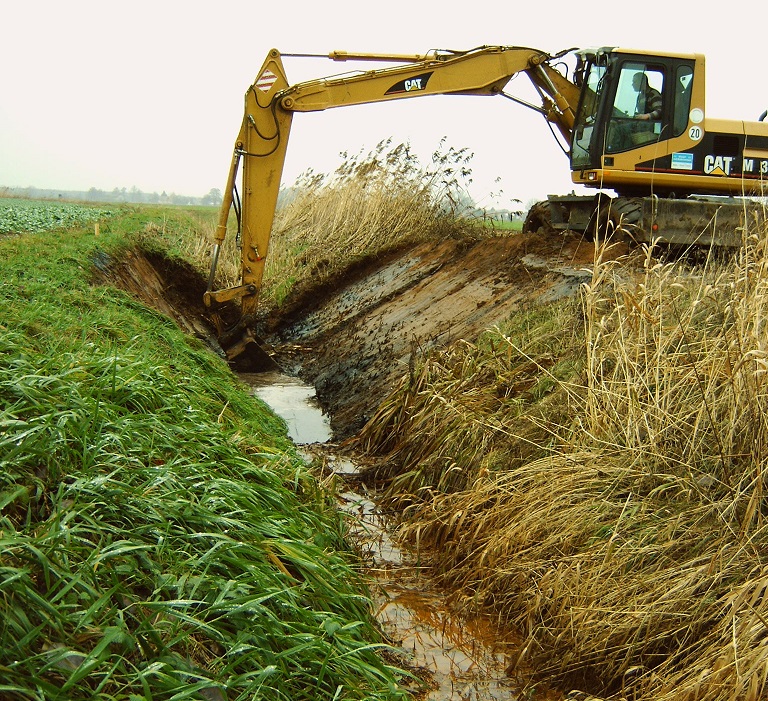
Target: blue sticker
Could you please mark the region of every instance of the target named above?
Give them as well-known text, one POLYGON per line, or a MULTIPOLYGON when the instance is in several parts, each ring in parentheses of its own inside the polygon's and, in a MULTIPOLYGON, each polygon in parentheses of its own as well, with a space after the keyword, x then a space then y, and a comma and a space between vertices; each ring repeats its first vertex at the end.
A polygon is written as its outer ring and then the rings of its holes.
POLYGON ((673 153, 672 156, 671 167, 675 170, 693 170, 693 166, 694 160, 693 153, 673 153))

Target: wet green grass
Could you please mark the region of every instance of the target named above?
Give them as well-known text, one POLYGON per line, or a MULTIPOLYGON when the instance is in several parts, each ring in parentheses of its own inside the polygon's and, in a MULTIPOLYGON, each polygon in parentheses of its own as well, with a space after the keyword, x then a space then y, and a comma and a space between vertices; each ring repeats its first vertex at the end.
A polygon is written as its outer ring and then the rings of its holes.
POLYGON ((343 538, 344 525, 336 509, 309 476, 285 437, 284 427, 239 385, 223 361, 194 339, 184 336, 173 323, 112 287, 91 284, 93 266, 106 266, 135 241, 134 233, 186 236, 194 232, 194 216, 168 209, 127 208, 95 237, 93 227, 0 239, 0 619, 0 697, 14 699, 396 699, 405 696, 396 685, 399 673, 383 662, 364 587, 343 538))

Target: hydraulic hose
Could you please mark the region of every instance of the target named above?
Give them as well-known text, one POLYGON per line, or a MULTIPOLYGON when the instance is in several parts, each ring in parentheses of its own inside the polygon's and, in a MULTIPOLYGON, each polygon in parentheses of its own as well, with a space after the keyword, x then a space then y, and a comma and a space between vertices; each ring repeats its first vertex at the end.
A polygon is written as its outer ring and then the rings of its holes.
POLYGON ((213 286, 218 260, 221 247, 220 243, 216 242, 213 249, 212 259, 207 288, 207 292, 212 292, 213 286))

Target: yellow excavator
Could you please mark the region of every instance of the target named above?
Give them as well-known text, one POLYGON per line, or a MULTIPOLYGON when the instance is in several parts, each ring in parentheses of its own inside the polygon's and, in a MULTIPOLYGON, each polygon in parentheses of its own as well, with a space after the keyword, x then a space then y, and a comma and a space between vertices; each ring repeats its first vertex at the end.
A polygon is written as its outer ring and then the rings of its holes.
POLYGON ((269 244, 293 113, 432 95, 500 96, 539 112, 565 143, 573 183, 595 189, 595 195, 554 195, 530 209, 523 229, 570 230, 592 237, 616 232, 640 242, 734 247, 742 244, 740 229, 768 182, 768 124, 765 111, 755 122, 709 118, 705 104, 705 58, 702 54, 658 53, 617 48, 569 49, 552 55, 537 49, 513 46, 484 46, 466 51, 437 50, 417 55, 332 53, 322 57, 337 61, 385 62, 384 67, 291 84, 286 77, 281 56, 308 56, 270 51, 253 84, 246 90, 244 114, 235 145, 217 228, 205 304, 214 314, 225 305, 237 305, 240 319, 229 329, 219 328, 220 338, 229 358, 237 357, 252 341, 259 291, 269 244), (236 212, 241 259, 241 280, 238 286, 214 291, 215 272, 231 209, 236 212), (511 78, 524 73, 532 82, 540 104, 505 92, 511 78), (242 170, 242 188, 237 189, 238 171, 242 170))

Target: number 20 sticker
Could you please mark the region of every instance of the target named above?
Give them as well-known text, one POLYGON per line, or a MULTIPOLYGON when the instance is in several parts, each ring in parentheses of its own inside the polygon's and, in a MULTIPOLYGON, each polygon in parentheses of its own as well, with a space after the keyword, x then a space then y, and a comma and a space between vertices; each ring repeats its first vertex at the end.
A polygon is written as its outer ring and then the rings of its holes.
POLYGON ((701 127, 697 126, 693 126, 689 128, 688 134, 689 138, 694 141, 697 141, 701 139, 703 135, 703 131, 701 127))

